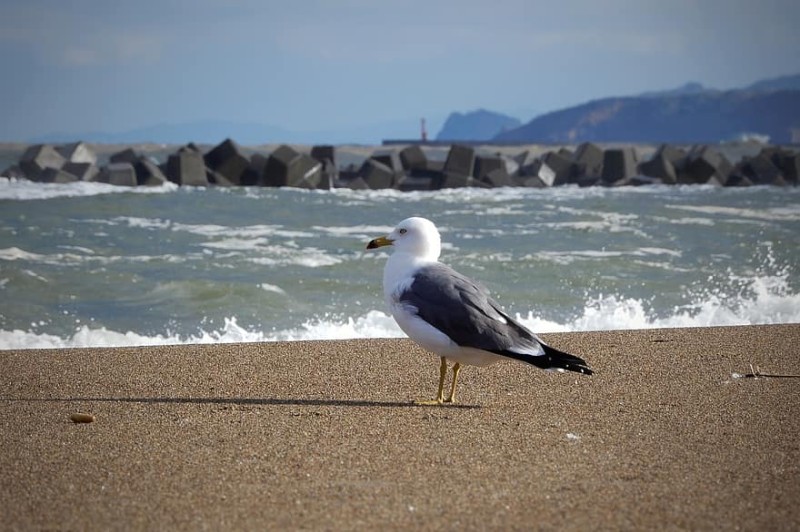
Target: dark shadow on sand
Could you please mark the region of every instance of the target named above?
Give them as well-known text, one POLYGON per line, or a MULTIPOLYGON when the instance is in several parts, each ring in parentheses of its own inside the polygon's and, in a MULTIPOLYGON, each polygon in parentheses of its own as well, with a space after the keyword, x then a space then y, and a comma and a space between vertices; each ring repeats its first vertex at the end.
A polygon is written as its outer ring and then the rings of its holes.
POLYGON ((314 406, 359 407, 398 408, 408 407, 419 408, 441 407, 463 409, 475 409, 482 407, 479 405, 455 404, 433 405, 420 405, 413 402, 377 401, 350 399, 313 399, 291 398, 237 398, 215 397, 81 397, 55 398, 5 397, 0 397, 0 401, 55 402, 94 402, 160 404, 202 404, 273 406, 314 406))

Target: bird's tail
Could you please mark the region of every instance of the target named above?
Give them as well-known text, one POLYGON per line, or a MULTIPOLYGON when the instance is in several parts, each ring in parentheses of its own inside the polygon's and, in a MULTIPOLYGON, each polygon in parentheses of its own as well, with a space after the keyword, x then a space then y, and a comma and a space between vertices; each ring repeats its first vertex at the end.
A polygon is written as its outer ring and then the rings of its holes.
POLYGON ((546 370, 569 371, 580 373, 586 375, 592 375, 593 371, 583 359, 577 356, 556 349, 540 341, 540 343, 544 351, 543 355, 534 356, 526 354, 521 354, 508 351, 501 352, 501 354, 533 365, 546 370))

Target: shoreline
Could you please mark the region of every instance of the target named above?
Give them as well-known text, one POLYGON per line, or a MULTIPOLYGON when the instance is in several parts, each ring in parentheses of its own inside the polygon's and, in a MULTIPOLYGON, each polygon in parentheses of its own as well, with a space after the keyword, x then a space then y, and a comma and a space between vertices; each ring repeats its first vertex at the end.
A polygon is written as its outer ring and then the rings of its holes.
POLYGON ((513 361, 484 368, 465 367, 459 384, 460 406, 416 407, 410 401, 435 393, 438 359, 404 339, 387 339, 0 351, 0 392, 3 487, 0 498, 9 529, 130 529, 399 528, 682 529, 795 529, 800 523, 800 378, 732 378, 732 373, 750 373, 750 365, 766 374, 800 375, 800 324, 560 333, 541 335, 552 346, 584 356, 596 373, 592 377, 550 374, 513 361), (76 424, 68 418, 78 411, 95 415, 94 423, 76 424))

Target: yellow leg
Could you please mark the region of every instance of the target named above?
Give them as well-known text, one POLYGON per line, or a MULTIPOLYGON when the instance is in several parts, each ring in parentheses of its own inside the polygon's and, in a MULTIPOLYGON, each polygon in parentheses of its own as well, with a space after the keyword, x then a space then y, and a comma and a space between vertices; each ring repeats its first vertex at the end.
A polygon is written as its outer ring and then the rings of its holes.
POLYGON ((452 384, 449 397, 444 402, 451 403, 455 403, 455 394, 457 381, 459 373, 461 368, 460 363, 456 363, 453 367, 453 377, 452 384))
POLYGON ((415 401, 415 404, 420 405, 439 405, 444 402, 443 395, 444 382, 446 377, 447 369, 447 361, 445 357, 441 357, 440 372, 438 391, 437 396, 435 400, 419 400, 415 401))

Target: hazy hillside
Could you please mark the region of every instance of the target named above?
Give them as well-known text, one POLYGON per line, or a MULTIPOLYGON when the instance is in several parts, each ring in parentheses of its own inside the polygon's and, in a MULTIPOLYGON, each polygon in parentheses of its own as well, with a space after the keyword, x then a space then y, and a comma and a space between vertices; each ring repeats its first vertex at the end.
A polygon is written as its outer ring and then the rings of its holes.
POLYGON ((706 88, 702 84, 695 82, 689 82, 674 89, 647 92, 637 95, 641 97, 655 97, 676 96, 701 93, 706 92, 720 92, 713 89, 706 88))
POLYGON ((769 91, 780 90, 800 90, 800 74, 796 74, 769 79, 756 82, 745 88, 748 90, 769 91))
POLYGON ((681 142, 692 143, 715 142, 734 139, 743 134, 767 135, 772 143, 800 142, 800 90, 765 91, 739 90, 721 92, 708 90, 694 93, 685 93, 677 95, 611 98, 603 99, 543 115, 520 127, 497 135, 493 140, 500 142, 681 142))
POLYGON ((436 138, 437 141, 446 141, 469 140, 474 141, 491 139, 501 132, 519 127, 521 124, 521 120, 499 113, 480 109, 472 112, 464 113, 455 112, 450 114, 436 138))
POLYGON ((731 140, 745 134, 767 135, 772 143, 800 142, 800 74, 761 80, 741 89, 722 91, 691 82, 674 89, 644 93, 636 96, 606 98, 541 115, 521 127, 498 134, 493 140, 500 142, 677 142, 698 143, 731 140))

